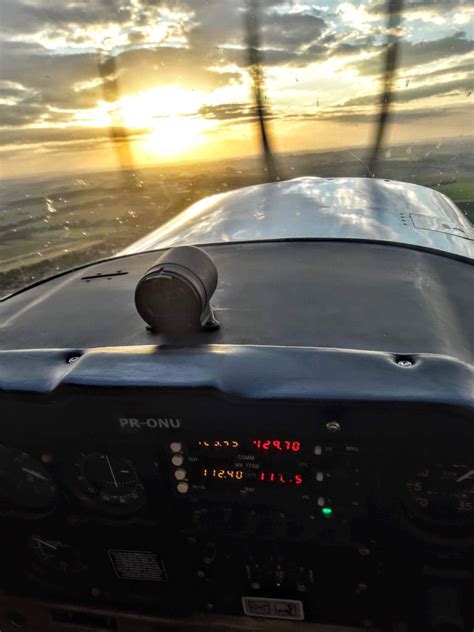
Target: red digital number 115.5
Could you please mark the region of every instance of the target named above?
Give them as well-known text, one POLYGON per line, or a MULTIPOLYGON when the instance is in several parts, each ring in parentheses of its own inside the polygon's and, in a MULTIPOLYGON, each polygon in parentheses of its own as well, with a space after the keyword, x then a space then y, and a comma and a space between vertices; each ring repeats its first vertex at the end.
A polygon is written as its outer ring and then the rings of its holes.
POLYGON ((296 474, 292 475, 275 472, 269 472, 261 471, 259 477, 260 475, 260 480, 269 483, 273 483, 277 485, 299 485, 303 483, 303 479, 301 474, 296 474))

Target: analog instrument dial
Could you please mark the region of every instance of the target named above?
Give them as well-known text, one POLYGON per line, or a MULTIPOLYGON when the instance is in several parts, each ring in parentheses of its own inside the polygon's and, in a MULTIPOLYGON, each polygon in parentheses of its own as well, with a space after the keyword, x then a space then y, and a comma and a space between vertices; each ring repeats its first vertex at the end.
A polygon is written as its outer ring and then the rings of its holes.
POLYGON ((85 504, 98 511, 113 514, 130 514, 139 510, 145 504, 145 490, 131 461, 125 457, 113 455, 105 452, 80 453, 73 465, 73 487, 76 494, 85 504))
POLYGON ((424 466, 414 471, 406 481, 405 486, 410 506, 419 515, 427 519, 438 521, 443 523, 464 524, 474 520, 474 464, 463 461, 457 461, 449 464, 438 462, 428 466, 424 466))
POLYGON ((0 504, 6 505, 7 508, 16 508, 21 510, 40 511, 49 509, 54 505, 57 491, 54 482, 47 471, 41 463, 27 454, 18 450, 0 446, 0 504))
POLYGON ((47 538, 35 535, 30 538, 29 544, 36 567, 43 572, 51 572, 69 574, 75 574, 83 572, 88 568, 83 562, 79 553, 74 547, 59 540, 47 538))

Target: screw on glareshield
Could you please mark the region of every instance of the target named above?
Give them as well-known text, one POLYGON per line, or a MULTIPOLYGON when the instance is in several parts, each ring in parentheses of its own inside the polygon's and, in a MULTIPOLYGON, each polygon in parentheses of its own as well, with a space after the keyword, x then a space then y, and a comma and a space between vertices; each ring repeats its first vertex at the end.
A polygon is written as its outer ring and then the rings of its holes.
POLYGON ((328 432, 335 433, 340 431, 342 429, 341 428, 340 424, 336 421, 331 421, 326 424, 326 429, 328 432))

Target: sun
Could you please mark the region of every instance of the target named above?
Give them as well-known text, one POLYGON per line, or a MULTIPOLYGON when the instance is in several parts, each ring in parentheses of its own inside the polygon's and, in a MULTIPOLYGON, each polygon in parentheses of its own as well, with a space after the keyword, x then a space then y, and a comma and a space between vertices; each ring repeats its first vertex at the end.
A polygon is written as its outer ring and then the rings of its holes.
POLYGON ((205 142, 210 137, 205 135, 215 127, 215 122, 204 119, 196 114, 205 101, 204 93, 197 91, 184 89, 179 86, 164 86, 154 88, 133 96, 124 96, 117 102, 116 107, 125 126, 130 129, 147 129, 148 133, 138 143, 139 152, 147 161, 156 158, 186 157, 205 142))
POLYGON ((186 89, 177 85, 170 85, 151 88, 138 94, 123 96, 116 102, 126 125, 136 126, 158 117, 168 117, 189 115, 197 111, 205 103, 206 95, 200 91, 186 89))
POLYGON ((142 144, 142 150, 146 153, 163 157, 184 156, 192 152, 198 147, 203 144, 205 140, 206 122, 198 119, 180 116, 167 117, 154 122, 151 127, 150 132, 142 144))

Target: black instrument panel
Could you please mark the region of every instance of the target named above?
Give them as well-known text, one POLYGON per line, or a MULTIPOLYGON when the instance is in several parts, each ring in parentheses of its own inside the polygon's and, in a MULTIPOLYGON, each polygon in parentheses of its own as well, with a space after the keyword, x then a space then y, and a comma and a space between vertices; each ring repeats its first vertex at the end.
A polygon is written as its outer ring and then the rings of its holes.
MULTIPOLYGON (((438 578, 458 573, 461 592, 469 584, 473 560, 472 463, 470 419, 463 411, 441 407, 383 404, 362 406, 285 402, 254 402, 207 392, 161 392, 159 398, 149 389, 129 390, 70 388, 50 400, 9 396, 5 411, 17 420, 4 428, 4 443, 0 455, 10 474, 1 490, 0 523, 1 536, 12 544, 1 581, 14 593, 80 598, 82 602, 116 605, 180 615, 206 608, 210 602, 220 612, 242 613, 242 597, 300 601, 306 619, 360 622, 365 615, 384 617, 395 585, 405 575, 406 599, 425 584, 424 569, 428 564, 438 578), (32 433, 32 419, 42 418, 41 435, 32 433), (342 590, 346 600, 343 613, 335 603, 342 590), (449 437, 442 432, 448 415, 453 432, 449 437)), ((396 608, 408 607, 402 598, 396 608)))

